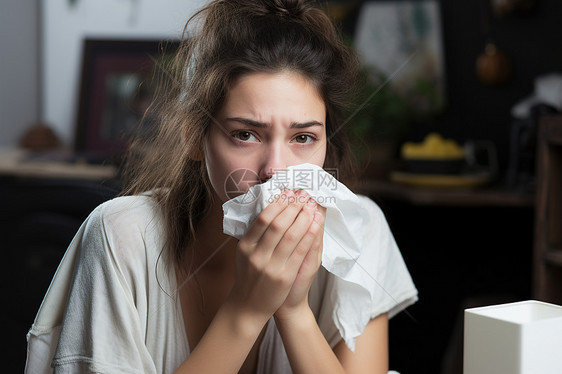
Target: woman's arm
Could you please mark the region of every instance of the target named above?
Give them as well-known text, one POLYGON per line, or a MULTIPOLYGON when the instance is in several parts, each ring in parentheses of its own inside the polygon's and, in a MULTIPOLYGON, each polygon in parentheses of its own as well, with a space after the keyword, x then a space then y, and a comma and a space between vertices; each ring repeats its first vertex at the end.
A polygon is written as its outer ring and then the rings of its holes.
POLYGON ((283 342, 293 373, 297 374, 316 373, 330 374, 331 373, 345 373, 344 368, 330 347, 319 328, 311 310, 310 308, 301 312, 290 315, 276 316, 275 321, 283 342))
POLYGON ((205 333, 193 351, 183 363, 175 372, 175 374, 190 373, 237 373, 242 365, 268 319, 266 316, 244 312, 236 308, 230 303, 226 303, 219 310, 205 333))
POLYGON ((357 340, 354 353, 349 349, 343 340, 339 342, 333 350, 329 346, 318 326, 310 308, 309 311, 296 314, 291 318, 282 318, 276 317, 276 323, 281 335, 294 374, 317 373, 387 374, 388 370, 388 319, 386 313, 370 321, 362 334, 357 340))
POLYGON ((301 246, 309 249, 287 298, 275 314, 276 323, 283 341, 292 369, 294 373, 364 373, 375 374, 382 373, 386 374, 388 370, 388 319, 386 313, 370 321, 356 343, 355 352, 350 351, 342 340, 332 351, 323 335, 308 304, 308 295, 314 276, 317 272, 322 260, 324 223, 325 219, 325 209, 321 208, 315 214, 315 218, 308 232, 302 239, 297 248, 301 246))
POLYGON ((334 352, 345 369, 347 373, 360 374, 364 373, 375 374, 386 374, 388 370, 388 315, 385 313, 371 320, 367 325, 361 336, 357 339, 354 353, 349 349, 343 340, 338 343, 334 348, 334 352))
POLYGON ((236 280, 229 296, 217 313, 201 339, 193 351, 175 373, 237 373, 266 323, 283 303, 287 303, 288 295, 297 293, 299 302, 302 295, 307 293, 308 276, 305 282, 297 282, 299 271, 308 256, 313 243, 317 242, 321 230, 312 223, 316 216, 317 205, 311 201, 305 191, 298 192, 299 199, 295 198, 295 193, 287 190, 271 204, 262 211, 248 231, 238 242, 236 256, 236 280))

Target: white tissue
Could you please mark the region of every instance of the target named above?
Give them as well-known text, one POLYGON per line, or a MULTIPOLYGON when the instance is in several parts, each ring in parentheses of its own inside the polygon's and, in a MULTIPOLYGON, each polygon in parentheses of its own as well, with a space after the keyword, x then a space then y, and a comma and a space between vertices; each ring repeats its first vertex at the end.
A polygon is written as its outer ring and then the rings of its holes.
POLYGON ((262 184, 252 186, 246 193, 223 203, 224 218, 223 225, 223 232, 238 239, 242 237, 262 210, 285 189, 305 189, 317 203, 327 208, 326 213, 322 261, 322 266, 336 276, 335 288, 331 295, 335 298, 335 306, 333 320, 342 337, 350 349, 354 351, 355 341, 371 318, 373 292, 376 288, 376 281, 361 264, 373 264, 376 260, 371 250, 362 254, 362 249, 367 247, 370 236, 365 228, 369 219, 367 210, 362 207, 360 199, 333 176, 318 166, 311 164, 302 164, 278 172, 269 180, 262 184))
POLYGON ((529 117, 531 109, 534 105, 544 103, 552 106, 559 111, 562 111, 562 74, 553 73, 536 77, 534 83, 534 92, 529 96, 522 100, 512 107, 511 113, 515 118, 524 119, 529 117))

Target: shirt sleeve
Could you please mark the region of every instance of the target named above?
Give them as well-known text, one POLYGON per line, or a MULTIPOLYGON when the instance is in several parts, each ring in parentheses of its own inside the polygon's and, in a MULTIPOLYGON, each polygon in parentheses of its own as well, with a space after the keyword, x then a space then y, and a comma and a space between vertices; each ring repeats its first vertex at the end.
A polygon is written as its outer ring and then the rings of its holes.
MULTIPOLYGON (((55 373, 116 373, 155 373, 156 370, 144 342, 142 325, 135 307, 134 294, 130 280, 130 264, 124 261, 121 252, 123 246, 143 246, 141 235, 127 235, 127 243, 121 239, 108 223, 109 218, 102 205, 93 212, 84 224, 82 234, 74 240, 70 250, 76 252, 76 259, 60 333, 58 344, 52 363, 55 373)), ((127 223, 123 222, 121 227, 126 227, 127 223)))
MULTIPOLYGON (((386 312, 391 318, 418 300, 418 293, 384 215, 382 211, 377 204, 367 197, 358 195, 363 205, 368 212, 369 221, 365 223, 361 235, 365 236, 364 242, 370 244, 362 249, 363 255, 357 260, 357 264, 368 277, 373 280, 374 287, 370 304, 370 318, 372 319, 386 312)), ((320 328, 332 349, 342 338, 334 320, 334 310, 337 304, 338 278, 321 267, 312 286, 309 297, 309 303, 315 315, 320 328)), ((355 301, 346 297, 347 302, 354 303, 355 301)))
POLYGON ((364 202, 366 208, 370 213, 370 228, 366 231, 372 246, 365 250, 374 251, 376 260, 371 264, 364 264, 365 270, 375 281, 376 289, 373 293, 371 319, 385 312, 391 318, 418 300, 418 292, 416 288, 382 210, 377 204, 367 197, 359 196, 364 202))

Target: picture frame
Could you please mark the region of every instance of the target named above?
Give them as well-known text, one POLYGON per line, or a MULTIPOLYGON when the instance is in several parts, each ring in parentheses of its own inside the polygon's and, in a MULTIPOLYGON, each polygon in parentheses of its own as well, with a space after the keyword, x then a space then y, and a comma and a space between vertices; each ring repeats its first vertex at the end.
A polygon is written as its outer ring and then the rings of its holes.
POLYGON ((121 154, 125 149, 132 132, 137 130, 144 113, 152 101, 155 88, 154 74, 160 60, 175 53, 179 45, 178 40, 127 40, 85 39, 83 44, 82 71, 79 104, 76 123, 75 152, 99 159, 121 154))
POLYGON ((363 4, 358 17, 355 39, 355 47, 363 64, 370 72, 374 82, 380 85, 388 85, 398 96, 402 97, 407 107, 414 111, 422 113, 439 113, 445 105, 445 77, 444 54, 440 6, 438 0, 403 0, 399 1, 383 0, 381 1, 370 1, 363 4))

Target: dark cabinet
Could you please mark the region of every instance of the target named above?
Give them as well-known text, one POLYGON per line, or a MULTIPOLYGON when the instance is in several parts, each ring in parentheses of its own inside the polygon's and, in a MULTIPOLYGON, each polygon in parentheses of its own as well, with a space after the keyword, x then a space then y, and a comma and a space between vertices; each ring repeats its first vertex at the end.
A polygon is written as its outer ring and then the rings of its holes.
POLYGON ((562 115, 542 117, 539 128, 538 149, 536 210, 535 223, 533 293, 536 299, 557 304, 562 304, 562 115))

